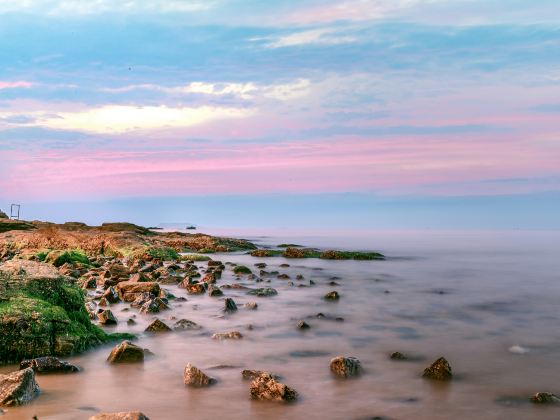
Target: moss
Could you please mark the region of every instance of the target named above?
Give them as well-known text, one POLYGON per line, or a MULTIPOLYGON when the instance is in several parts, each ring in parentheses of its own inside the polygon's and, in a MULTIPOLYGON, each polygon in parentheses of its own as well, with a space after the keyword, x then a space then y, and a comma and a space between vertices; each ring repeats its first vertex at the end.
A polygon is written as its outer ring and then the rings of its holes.
POLYGON ((251 252, 250 253, 251 256, 258 257, 273 257, 280 256, 284 253, 283 252, 282 250, 259 249, 251 252))
MULTIPOLYGON (((71 251, 66 251, 59 256, 52 262, 55 267, 59 267, 67 263, 79 263, 89 267, 90 262, 87 256, 82 252, 78 250, 73 250, 71 251)), ((45 254, 45 259, 47 256, 45 254)))
POLYGON ((24 358, 30 358, 48 355, 62 356, 82 352, 95 345, 117 339, 123 339, 123 334, 108 334, 98 327, 91 323, 84 305, 84 293, 77 285, 70 283, 63 278, 57 279, 34 279, 27 282, 18 280, 17 288, 9 285, 8 279, 1 277, 0 282, 4 285, 0 303, 0 363, 17 362, 24 358))
POLYGON ((181 260, 192 261, 208 261, 212 259, 208 256, 195 253, 188 253, 190 254, 181 255, 181 260))
POLYGON ((156 259, 164 261, 174 260, 178 260, 180 257, 178 253, 173 248, 167 247, 155 247, 148 249, 147 254, 156 259))
POLYGON ((308 248, 300 248, 288 247, 283 253, 284 258, 319 258, 321 254, 320 252, 314 249, 308 248))
POLYGON ((320 258, 323 259, 346 260, 352 259, 357 260, 382 260, 386 258, 382 254, 373 252, 360 252, 344 251, 328 250, 321 253, 320 258))
POLYGON ((41 251, 36 254, 37 259, 42 262, 44 262, 48 254, 48 251, 41 251))
POLYGON ((210 254, 215 253, 215 251, 211 249, 207 248, 201 248, 203 249, 199 249, 198 252, 204 254, 210 254))
POLYGON ((238 266, 234 267, 233 272, 236 274, 251 274, 252 272, 248 267, 241 265, 242 266, 238 266))

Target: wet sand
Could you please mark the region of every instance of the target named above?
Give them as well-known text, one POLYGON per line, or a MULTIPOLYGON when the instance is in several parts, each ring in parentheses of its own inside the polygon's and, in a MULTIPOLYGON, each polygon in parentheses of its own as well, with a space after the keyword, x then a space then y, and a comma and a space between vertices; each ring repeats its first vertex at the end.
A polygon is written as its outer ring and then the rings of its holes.
MULTIPOLYGON (((380 234, 375 237, 335 238, 260 238, 261 244, 296 243, 381 251, 390 257, 387 261, 358 261, 286 260, 282 258, 256 258, 239 254, 214 254, 211 258, 250 266, 261 261, 268 264, 267 271, 277 270, 290 276, 295 285, 271 276, 271 284, 242 280, 249 287, 275 287, 279 295, 263 298, 248 296, 244 290, 223 289, 226 297, 233 297, 240 309, 234 314, 222 314, 223 300, 205 295, 191 296, 175 286, 163 286, 177 296, 187 297, 187 302, 171 302, 172 309, 157 316, 171 325, 170 317, 190 319, 203 326, 202 330, 153 335, 141 333, 154 316, 136 314, 137 325, 127 327, 126 320, 137 311, 124 312, 125 303, 111 306, 120 325, 106 330, 140 332, 137 344, 155 353, 140 365, 108 365, 105 360, 112 346, 103 346, 68 360, 84 368, 80 374, 37 376, 43 393, 27 406, 8 409, 3 419, 84 419, 100 411, 141 410, 152 419, 213 419, 221 417, 239 419, 357 419, 384 416, 393 419, 493 419, 560 418, 560 407, 538 407, 528 402, 528 396, 540 391, 560 392, 560 334, 558 330, 560 291, 560 242, 556 233, 519 233, 430 235, 426 234, 380 234), (249 383, 241 378, 241 369, 263 369, 281 375, 283 381, 301 394, 298 403, 285 404, 252 401, 249 397, 249 383), (364 372, 358 379, 340 380, 330 376, 329 360, 337 355, 354 356, 361 360, 364 372), (442 354, 450 361, 456 378, 450 383, 434 383, 421 378, 422 369, 442 354), (184 387, 182 375, 185 365, 190 362, 218 380, 217 385, 203 390, 184 387), (219 341, 210 339, 211 333, 238 330, 244 334, 243 340, 219 341), (417 357, 411 361, 393 362, 387 356, 395 350, 417 357), (339 302, 326 302, 321 297, 333 289, 341 294, 339 302), (304 318, 312 327, 307 331, 297 331, 295 323, 304 318), (314 317, 320 312, 333 317, 344 317, 343 322, 314 317), (240 306, 254 300, 260 306, 254 311, 240 306), (526 353, 510 352, 511 346, 520 346, 526 353), (308 285, 311 279, 317 285, 297 288, 298 284, 308 285), (287 269, 278 266, 283 263, 291 264, 287 269), (327 284, 336 280, 338 287, 327 284), (305 280, 295 280, 300 273, 305 280)), ((230 269, 226 269, 219 285, 238 282, 230 269)), ((0 372, 12 371, 15 366, 2 366, 0 372)))

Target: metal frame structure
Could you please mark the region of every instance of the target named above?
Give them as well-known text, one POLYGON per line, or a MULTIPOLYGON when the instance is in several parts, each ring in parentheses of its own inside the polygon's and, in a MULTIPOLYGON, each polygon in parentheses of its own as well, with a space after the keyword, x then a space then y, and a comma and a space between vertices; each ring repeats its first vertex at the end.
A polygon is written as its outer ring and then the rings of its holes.
POLYGON ((20 218, 20 209, 21 205, 17 204, 11 204, 10 211, 10 219, 17 220, 21 219, 20 218))

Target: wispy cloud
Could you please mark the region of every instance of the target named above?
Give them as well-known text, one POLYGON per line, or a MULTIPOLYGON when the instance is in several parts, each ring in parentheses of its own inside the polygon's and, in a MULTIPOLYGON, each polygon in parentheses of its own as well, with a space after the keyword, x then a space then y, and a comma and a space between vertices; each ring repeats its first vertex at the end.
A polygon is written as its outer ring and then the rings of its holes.
POLYGON ((28 88, 32 87, 32 83, 25 81, 17 81, 13 82, 5 81, 0 81, 0 90, 7 89, 28 88))
POLYGON ((297 32, 286 35, 260 37, 252 38, 251 41, 263 43, 263 46, 267 48, 278 48, 295 47, 305 45, 334 45, 352 43, 359 41, 356 37, 342 34, 337 29, 329 28, 321 28, 297 32))

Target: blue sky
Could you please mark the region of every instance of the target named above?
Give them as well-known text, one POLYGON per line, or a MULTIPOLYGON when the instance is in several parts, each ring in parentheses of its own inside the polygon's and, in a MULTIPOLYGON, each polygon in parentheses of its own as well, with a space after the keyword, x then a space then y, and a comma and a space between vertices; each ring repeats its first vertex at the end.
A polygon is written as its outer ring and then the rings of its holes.
POLYGON ((12 202, 21 202, 29 217, 56 220, 67 218, 56 204, 64 203, 81 211, 70 219, 97 220, 129 217, 146 224, 175 221, 192 203, 197 203, 183 220, 212 226, 271 226, 339 223, 346 226, 463 228, 559 228, 560 152, 560 5, 559 1, 393 0, 254 1, 248 0, 166 1, 0 0, 0 209, 12 202), (238 209, 234 218, 214 209, 238 209), (154 211, 154 203, 166 203, 166 212, 154 211), (283 204, 294 203, 297 213, 283 204))

